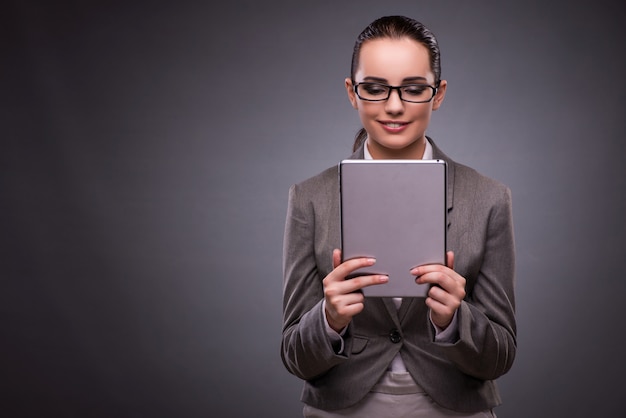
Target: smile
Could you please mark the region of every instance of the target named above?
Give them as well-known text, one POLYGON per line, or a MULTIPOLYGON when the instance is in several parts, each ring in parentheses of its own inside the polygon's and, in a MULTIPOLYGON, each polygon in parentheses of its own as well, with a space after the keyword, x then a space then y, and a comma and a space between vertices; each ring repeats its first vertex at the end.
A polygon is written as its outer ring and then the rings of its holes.
POLYGON ((408 122, 386 121, 381 121, 382 126, 388 131, 393 132, 397 132, 401 131, 408 126, 408 122))

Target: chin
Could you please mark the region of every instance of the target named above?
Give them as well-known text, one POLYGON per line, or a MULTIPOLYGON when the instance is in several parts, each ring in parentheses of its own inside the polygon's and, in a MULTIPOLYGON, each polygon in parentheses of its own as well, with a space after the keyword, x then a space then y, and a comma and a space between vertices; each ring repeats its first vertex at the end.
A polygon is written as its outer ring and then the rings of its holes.
POLYGON ((381 146, 392 150, 396 150, 396 151, 404 149, 413 145, 418 141, 414 140, 393 140, 391 141, 386 141, 378 142, 381 146))

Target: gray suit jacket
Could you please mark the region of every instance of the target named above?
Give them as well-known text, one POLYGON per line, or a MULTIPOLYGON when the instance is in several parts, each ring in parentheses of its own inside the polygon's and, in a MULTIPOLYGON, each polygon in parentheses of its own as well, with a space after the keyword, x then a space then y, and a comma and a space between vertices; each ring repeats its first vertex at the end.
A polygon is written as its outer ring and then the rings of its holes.
MULTIPOLYGON (((390 298, 366 298, 364 310, 354 317, 347 329, 343 354, 336 354, 325 330, 322 280, 332 269, 332 249, 340 247, 340 227, 338 171, 337 165, 290 188, 284 240, 284 277, 282 358, 287 370, 305 381, 301 400, 317 408, 329 410, 344 408, 354 404, 364 397, 385 372, 395 355, 400 352, 407 369, 417 383, 441 406, 460 412, 478 412, 501 404, 494 380, 508 371, 512 365, 516 350, 516 327, 514 309, 514 243, 510 191, 506 186, 450 159, 429 139, 433 147, 433 158, 446 160, 448 167, 448 249, 455 252, 455 270, 467 279, 466 290, 467 295, 458 312, 459 339, 454 343, 434 343, 434 333, 423 298, 404 298, 398 311, 390 298), (389 338, 392 333, 402 338, 389 338)), ((350 158, 363 159, 362 146, 350 158)))

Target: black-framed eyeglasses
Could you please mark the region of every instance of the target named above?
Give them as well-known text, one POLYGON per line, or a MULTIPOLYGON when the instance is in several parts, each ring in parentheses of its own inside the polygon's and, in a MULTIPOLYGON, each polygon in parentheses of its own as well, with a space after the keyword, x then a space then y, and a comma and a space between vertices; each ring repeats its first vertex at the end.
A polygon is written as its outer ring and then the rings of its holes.
POLYGON ((397 90, 399 97, 402 101, 413 103, 423 103, 430 102, 437 92, 437 88, 427 84, 410 84, 399 86, 395 86, 374 82, 362 82, 354 84, 354 91, 359 98, 366 101, 384 101, 388 100, 391 94, 392 90, 397 90))

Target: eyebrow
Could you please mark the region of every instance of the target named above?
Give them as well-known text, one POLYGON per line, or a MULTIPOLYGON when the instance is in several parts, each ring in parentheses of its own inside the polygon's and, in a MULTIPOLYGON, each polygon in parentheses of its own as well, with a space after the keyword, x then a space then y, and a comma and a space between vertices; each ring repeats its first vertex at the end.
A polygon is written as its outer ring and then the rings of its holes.
MULTIPOLYGON (((428 80, 424 77, 419 76, 415 76, 413 77, 407 77, 402 80, 403 83, 412 82, 423 82, 428 80)), ((376 77, 372 76, 368 76, 364 78, 364 81, 369 81, 383 83, 388 83, 388 80, 384 78, 376 77)))

